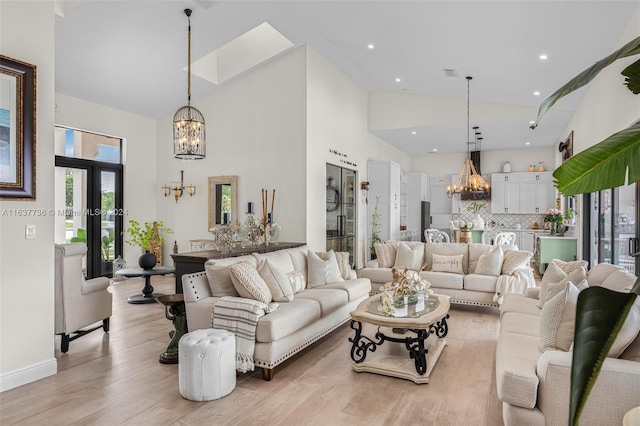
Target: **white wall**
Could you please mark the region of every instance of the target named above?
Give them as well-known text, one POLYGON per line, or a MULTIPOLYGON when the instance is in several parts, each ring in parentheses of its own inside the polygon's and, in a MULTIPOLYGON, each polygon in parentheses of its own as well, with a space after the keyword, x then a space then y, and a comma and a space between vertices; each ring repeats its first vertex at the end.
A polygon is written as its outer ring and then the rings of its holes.
MULTIPOLYGON (((156 178, 156 161, 157 121, 155 120, 57 93, 55 101, 56 105, 55 119, 57 125, 117 137, 124 139, 123 143, 124 185, 124 198, 123 202, 127 213, 124 217, 124 227, 128 227, 128 220, 133 219, 141 221, 154 221, 157 215, 156 208, 156 200, 162 192, 156 178)), ((137 267, 137 260, 140 254, 141 248, 124 244, 124 258, 128 265, 137 267)), ((165 243, 165 251, 170 249, 169 243, 165 243)))
MULTIPOLYGON (((326 246, 326 162, 357 171, 359 182, 367 180, 367 160, 391 160, 400 163, 403 168, 410 168, 410 157, 367 132, 368 108, 368 93, 346 76, 331 63, 313 49, 308 47, 307 52, 307 178, 307 245, 316 250, 324 250, 326 246), (337 151, 344 155, 337 155, 329 150, 337 151)), ((367 210, 360 190, 358 194, 358 226, 357 251, 355 259, 356 265, 363 266, 366 249, 367 210)))
POLYGON ((0 6, 0 50, 2 54, 37 66, 36 201, 0 201, 0 212, 8 212, 0 216, 0 390, 6 390, 54 374, 57 368, 54 352, 54 217, 49 215, 25 217, 12 216, 13 209, 46 210, 53 208, 54 171, 53 167, 54 149, 54 3, 49 1, 37 2, 21 2, 1 1, 0 6), (25 224, 36 224, 36 239, 25 240, 25 224))
POLYGON ((276 190, 275 221, 281 225, 280 241, 306 241, 306 196, 305 169, 306 135, 305 48, 298 48, 220 87, 212 94, 192 104, 205 116, 207 145, 206 159, 187 162, 173 158, 172 131, 173 114, 158 121, 157 163, 158 177, 156 184, 158 194, 162 185, 179 179, 181 170, 185 171, 185 183, 193 183, 198 188, 195 196, 184 195, 176 205, 173 197, 157 197, 157 217, 174 230, 174 235, 169 237, 171 244, 165 243, 165 262, 169 262, 172 243, 176 240, 182 253, 188 250, 188 240, 193 239, 212 238, 208 231, 208 203, 207 180, 209 176, 238 175, 238 204, 240 220, 244 220, 248 201, 254 202, 256 213, 261 214, 261 188, 276 190))

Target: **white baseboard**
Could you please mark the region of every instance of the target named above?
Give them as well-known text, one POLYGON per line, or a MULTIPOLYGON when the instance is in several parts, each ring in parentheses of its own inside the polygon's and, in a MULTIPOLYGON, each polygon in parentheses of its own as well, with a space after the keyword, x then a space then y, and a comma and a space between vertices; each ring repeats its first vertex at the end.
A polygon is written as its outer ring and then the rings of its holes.
POLYGON ((57 358, 51 358, 51 359, 36 363, 0 374, 0 393, 47 377, 57 373, 57 358))

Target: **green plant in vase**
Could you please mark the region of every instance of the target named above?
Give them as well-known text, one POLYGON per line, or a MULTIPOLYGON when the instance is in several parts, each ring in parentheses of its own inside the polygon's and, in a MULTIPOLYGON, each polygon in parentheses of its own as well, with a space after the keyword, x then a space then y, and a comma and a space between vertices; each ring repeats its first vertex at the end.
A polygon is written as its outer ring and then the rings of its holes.
MULTIPOLYGON (((609 351, 615 340, 640 292, 640 277, 629 293, 622 293, 595 286, 581 291, 577 303, 573 356, 572 361, 570 407, 568 420, 570 425, 578 425, 580 416, 609 351)), ((553 173, 557 189, 566 196, 589 193, 624 185, 628 174, 628 184, 640 181, 640 164, 637 160, 640 156, 640 120, 630 126, 615 133, 599 143, 572 157, 553 173)), ((605 68, 619 59, 640 54, 640 37, 637 37, 616 51, 599 61, 576 76, 544 101, 540 106, 537 119, 531 127, 535 128, 543 116, 558 100, 589 83, 605 68)), ((640 92, 640 60, 636 60, 621 72, 630 91, 636 95, 640 92)))
MULTIPOLYGON (((145 222, 141 225, 139 221, 135 220, 129 220, 129 227, 123 231, 123 235, 128 235, 129 239, 125 241, 127 244, 140 247, 149 254, 153 254, 153 264, 155 265, 156 259, 161 251, 162 244, 165 240, 161 233, 169 234, 173 232, 170 228, 164 226, 163 221, 154 221, 153 223, 145 222)), ((150 257, 142 258, 146 255, 142 255, 139 259, 140 266, 146 269, 152 268, 150 257), (143 267, 143 262, 146 266, 143 267)))

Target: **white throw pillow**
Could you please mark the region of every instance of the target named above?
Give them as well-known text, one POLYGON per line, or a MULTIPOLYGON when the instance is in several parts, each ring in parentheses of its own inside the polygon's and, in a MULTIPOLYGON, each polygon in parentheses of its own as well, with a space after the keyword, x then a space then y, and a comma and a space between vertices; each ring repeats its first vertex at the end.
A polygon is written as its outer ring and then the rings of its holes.
POLYGON ((450 256, 448 256, 433 254, 432 257, 432 272, 448 272, 462 274, 463 270, 462 266, 463 256, 462 254, 450 256))
MULTIPOLYGON (((582 266, 578 268, 568 275, 563 272, 560 267, 553 263, 551 263, 547 268, 543 277, 539 297, 537 304, 537 307, 541 309, 546 301, 550 299, 548 293, 551 288, 555 286, 560 286, 560 289, 564 288, 564 284, 568 281, 574 282, 578 282, 578 283, 587 278, 586 271, 582 266)), ((557 292, 553 292, 554 296, 557 292)))
POLYGON ((495 276, 499 276, 503 268, 503 264, 504 256, 501 246, 495 246, 489 252, 481 255, 478 260, 477 265, 475 269, 475 274, 495 276))
POLYGON ((315 252, 309 250, 308 255, 308 287, 311 288, 331 283, 344 281, 340 273, 335 254, 333 250, 328 252, 328 260, 324 260, 318 256, 315 252))
POLYGON ((552 259, 550 263, 557 265, 565 274, 569 274, 581 267, 586 270, 588 267, 588 261, 584 260, 568 261, 563 261, 559 259, 552 259))
POLYGON ((403 270, 406 268, 416 271, 420 270, 422 266, 424 253, 424 247, 421 245, 417 245, 412 248, 408 246, 405 242, 400 242, 398 246, 395 262, 393 268, 403 270))
POLYGON ((288 278, 291 288, 294 294, 298 293, 306 288, 306 283, 304 275, 302 272, 294 271, 295 272, 290 272, 286 274, 288 278))
POLYGON ((384 268, 390 268, 394 265, 396 257, 397 252, 398 244, 397 242, 386 242, 384 243, 374 243, 374 248, 379 267, 384 268))
MULTIPOLYGON (((351 267, 349 261, 350 256, 349 252, 334 252, 337 262, 341 277, 345 280, 351 279, 350 273, 351 267)), ((317 255, 322 259, 326 261, 329 260, 329 252, 316 252, 317 255)))
POLYGON ((267 259, 258 266, 258 272, 267 285, 272 296, 273 301, 278 302, 290 302, 294 299, 292 288, 287 274, 271 263, 269 259, 267 259))
POLYGON ((508 275, 512 275, 520 267, 529 265, 530 260, 533 255, 530 251, 520 250, 514 249, 516 250, 511 250, 505 251, 503 264, 502 265, 502 274, 508 275))
POLYGON ((272 300, 272 296, 268 286, 259 274, 256 267, 247 262, 240 262, 233 265, 229 268, 232 281, 236 289, 241 297, 257 300, 268 305, 272 300))
POLYGON ((636 300, 631 309, 610 350, 607 356, 617 358, 621 356, 640 334, 640 297, 636 297, 636 300))
POLYGON ((570 280, 565 284, 564 289, 545 303, 542 309, 540 317, 539 343, 541 351, 553 350, 557 349, 565 351, 569 351, 573 342, 575 326, 576 309, 578 296, 580 291, 588 286, 584 279, 577 287, 570 280))

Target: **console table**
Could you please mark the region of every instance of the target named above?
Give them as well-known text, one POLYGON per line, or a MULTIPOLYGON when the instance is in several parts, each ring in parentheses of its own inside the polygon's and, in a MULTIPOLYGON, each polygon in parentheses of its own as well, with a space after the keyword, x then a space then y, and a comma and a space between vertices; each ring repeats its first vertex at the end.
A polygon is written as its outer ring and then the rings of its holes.
POLYGON ((204 271, 204 264, 207 260, 233 257, 237 257, 254 253, 266 253, 279 250, 300 247, 307 243, 285 242, 279 242, 281 243, 268 245, 262 244, 256 247, 234 247, 228 252, 222 252, 218 250, 210 250, 173 254, 171 256, 174 261, 175 267, 175 289, 176 294, 182 294, 182 276, 186 274, 204 271))

